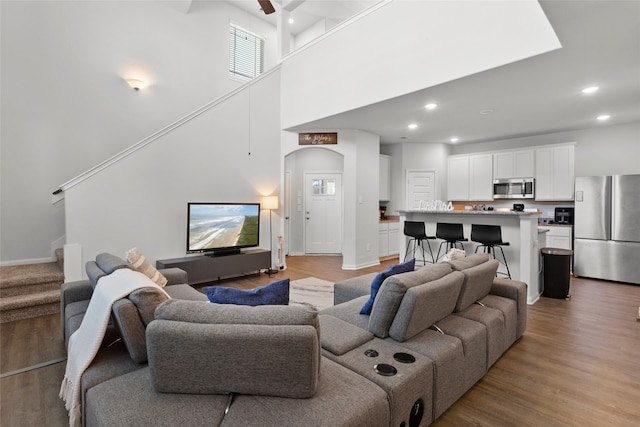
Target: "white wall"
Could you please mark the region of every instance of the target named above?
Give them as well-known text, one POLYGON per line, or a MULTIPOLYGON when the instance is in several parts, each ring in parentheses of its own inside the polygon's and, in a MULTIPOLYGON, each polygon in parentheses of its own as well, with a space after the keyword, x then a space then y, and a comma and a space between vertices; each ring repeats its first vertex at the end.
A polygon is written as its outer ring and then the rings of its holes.
POLYGON ((1 1, 1 138, 1 231, 0 262, 4 264, 46 259, 51 256, 51 243, 64 235, 64 202, 51 205, 51 192, 65 182, 237 86, 241 83, 228 77, 228 25, 230 20, 266 37, 266 67, 270 68, 278 63, 275 28, 225 2, 192 2, 188 13, 177 3, 153 1, 1 1), (151 84, 145 91, 135 92, 123 80, 130 77, 142 78, 151 84))
MULTIPOLYGON (((239 94, 95 175, 65 191, 67 243, 81 245, 83 259, 69 261, 83 264, 102 252, 110 252, 122 257, 130 247, 138 247, 151 261, 185 256, 187 223, 186 208, 188 201, 213 202, 259 202, 261 195, 281 194, 280 188, 279 117, 279 72, 276 71, 239 94), (251 108, 251 121, 245 112, 251 108)), ((260 247, 269 248, 269 215, 261 215, 260 247)), ((273 217, 273 237, 281 233, 278 210, 273 217)))
POLYGON ((466 144, 452 147, 452 154, 462 154, 518 148, 541 145, 571 142, 576 142, 575 153, 575 176, 623 174, 636 174, 640 173, 640 129, 640 123, 630 123, 617 125, 603 126, 580 130, 539 135, 528 137, 472 144, 466 144))
POLYGON ((380 153, 392 155, 391 172, 391 199, 387 204, 387 215, 397 215, 397 210, 406 209, 406 178, 408 170, 424 170, 436 172, 436 199, 443 200, 446 193, 447 163, 447 158, 450 152, 450 146, 446 144, 412 142, 414 143, 390 144, 382 144, 380 153))
POLYGON ((283 63, 283 86, 282 113, 284 129, 419 90, 558 48, 560 44, 537 1, 525 0, 514 2, 407 1, 397 0, 375 9, 358 21, 330 32, 310 49, 304 49, 283 63), (305 108, 299 108, 301 102, 305 102, 305 108), (389 37, 390 33, 399 37, 389 37))

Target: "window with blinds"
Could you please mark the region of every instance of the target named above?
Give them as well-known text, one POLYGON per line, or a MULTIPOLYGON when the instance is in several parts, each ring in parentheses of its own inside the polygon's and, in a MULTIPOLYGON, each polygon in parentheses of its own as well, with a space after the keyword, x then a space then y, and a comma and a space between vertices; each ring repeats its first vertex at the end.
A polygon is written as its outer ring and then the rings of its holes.
POLYGON ((264 39, 258 35, 231 23, 229 29, 229 70, 231 75, 237 77, 247 79, 251 79, 261 74, 264 69, 264 39))

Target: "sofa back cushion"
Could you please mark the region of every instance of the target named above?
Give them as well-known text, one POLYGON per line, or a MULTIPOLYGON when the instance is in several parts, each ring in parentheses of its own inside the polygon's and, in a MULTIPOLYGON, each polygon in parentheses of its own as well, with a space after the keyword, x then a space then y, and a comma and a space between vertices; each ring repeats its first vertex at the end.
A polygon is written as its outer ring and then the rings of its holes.
POLYGON ((459 272, 453 272, 441 278, 407 289, 389 330, 389 336, 397 341, 402 342, 414 336, 428 328, 435 323, 452 313, 456 305, 465 276, 459 272))
POLYGON ((377 274, 372 280, 370 290, 370 296, 361 309, 360 314, 370 315, 376 297, 382 284, 387 278, 397 274, 414 271, 415 267, 415 258, 414 258, 406 262, 391 266, 385 270, 377 274))
POLYGON ((298 398, 306 398, 314 396, 318 383, 320 364, 320 339, 318 313, 311 308, 299 306, 250 306, 218 304, 208 302, 169 300, 159 306, 156 311, 156 319, 147 327, 147 344, 152 382, 156 391, 170 393, 215 394, 237 393, 298 398))
POLYGON ((123 268, 135 269, 131 264, 119 257, 108 253, 102 253, 97 255, 95 261, 88 261, 85 265, 86 272, 93 288, 97 285, 98 280, 102 277, 112 273, 117 270, 123 268))
POLYGON ((489 255, 484 253, 477 253, 470 256, 460 258, 446 262, 451 266, 453 271, 460 271, 482 264, 486 262, 490 259, 489 255))
POLYGON ((389 329, 407 290, 413 287, 442 278, 446 275, 451 273, 451 267, 447 264, 436 264, 421 268, 415 271, 394 275, 386 279, 383 283, 375 299, 369 320, 368 329, 375 335, 382 338, 389 336, 389 329))
POLYGON ((459 312, 464 310, 472 304, 488 295, 491 289, 498 267, 498 261, 494 259, 488 261, 466 269, 461 271, 464 276, 462 287, 454 312, 459 312))

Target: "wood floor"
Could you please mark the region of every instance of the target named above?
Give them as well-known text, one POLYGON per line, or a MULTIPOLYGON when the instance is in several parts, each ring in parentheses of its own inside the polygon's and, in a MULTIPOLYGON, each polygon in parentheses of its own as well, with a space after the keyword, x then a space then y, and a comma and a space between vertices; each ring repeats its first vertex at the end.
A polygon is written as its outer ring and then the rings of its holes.
MULTIPOLYGON (((640 303, 640 287, 602 281, 571 278, 571 300, 543 299, 529 307, 528 325, 525 335, 492 367, 489 373, 433 424, 438 427, 449 426, 640 426, 640 321, 636 320, 640 303)), ((60 330, 59 314, 0 324, 0 426, 66 426, 68 422, 62 401, 58 397, 59 386, 64 372, 64 362, 54 363, 65 356, 60 330), (22 369, 50 361, 54 364, 19 373, 22 369)), ((398 261, 392 259, 375 268, 353 271, 341 270, 341 257, 291 257, 287 259, 288 268, 271 278, 263 274, 222 282, 223 285, 248 289, 287 277, 293 280, 311 276, 335 282, 372 271, 379 271, 398 261)))

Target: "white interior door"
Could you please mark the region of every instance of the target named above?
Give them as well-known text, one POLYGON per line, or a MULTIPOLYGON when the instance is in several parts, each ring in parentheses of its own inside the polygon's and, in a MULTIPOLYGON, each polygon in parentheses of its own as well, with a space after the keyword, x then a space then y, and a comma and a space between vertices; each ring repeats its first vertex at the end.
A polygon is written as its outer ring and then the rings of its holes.
POLYGON ((342 250, 342 194, 341 173, 305 173, 305 253, 310 254, 340 254, 342 250))
POLYGON ((407 173, 407 180, 406 209, 419 209, 421 201, 429 201, 436 200, 436 175, 435 171, 409 170, 407 173))

